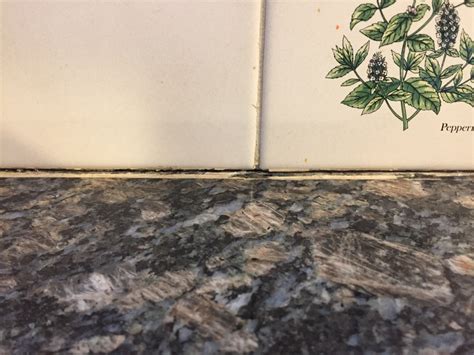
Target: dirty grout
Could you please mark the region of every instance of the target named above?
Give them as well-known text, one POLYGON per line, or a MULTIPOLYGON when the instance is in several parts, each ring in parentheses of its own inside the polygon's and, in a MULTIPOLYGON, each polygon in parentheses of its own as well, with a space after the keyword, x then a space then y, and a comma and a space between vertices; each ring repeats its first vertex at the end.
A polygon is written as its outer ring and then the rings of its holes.
POLYGON ((227 179, 240 180, 387 180, 410 179, 437 180, 443 178, 454 178, 461 177, 474 178, 474 172, 462 171, 455 172, 435 171, 343 171, 288 171, 284 172, 280 171, 226 170, 219 171, 215 170, 115 170, 60 170, 12 169, 10 170, 0 170, 0 178, 68 178, 91 179, 190 179, 217 180, 227 179))

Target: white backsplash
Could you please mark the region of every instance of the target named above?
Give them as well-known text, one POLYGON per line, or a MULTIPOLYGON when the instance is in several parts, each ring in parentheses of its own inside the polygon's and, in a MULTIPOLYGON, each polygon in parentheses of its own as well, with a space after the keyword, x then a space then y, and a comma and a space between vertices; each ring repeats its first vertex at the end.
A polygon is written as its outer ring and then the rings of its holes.
MULTIPOLYGON (((474 126, 474 110, 465 103, 442 104, 439 116, 432 111, 422 111, 403 129, 403 125, 385 105, 375 112, 361 116, 361 111, 340 103, 357 85, 341 88, 341 83, 354 76, 349 74, 339 79, 326 79, 328 71, 338 65, 331 49, 341 45, 345 35, 356 51, 369 40, 359 30, 374 22, 383 20, 377 9, 370 20, 359 23, 351 30, 349 26, 354 9, 362 3, 377 4, 377 0, 217 0, 213 1, 201 0, 82 0, 0 0, 0 168, 204 168, 253 169, 256 163, 255 156, 260 157, 260 168, 274 170, 342 169, 474 169, 474 131, 453 133, 442 130, 443 124, 463 127, 474 126), (264 13, 266 18, 264 50, 259 53, 261 23, 264 13), (263 58, 262 102, 259 96, 259 72, 263 58), (257 135, 260 139, 260 147, 256 155, 257 135)), ((396 77, 400 69, 393 63, 391 50, 401 53, 401 43, 380 47, 378 41, 371 41, 368 56, 358 70, 363 80, 367 78, 367 62, 379 50, 388 62, 388 77, 396 77)), ((461 28, 474 37, 473 7, 460 6, 461 28)), ((404 10, 413 1, 400 0, 383 10, 387 19, 404 10)), ((433 20, 422 32, 436 38, 433 20)), ((429 13, 419 22, 413 23, 411 33, 429 17, 429 13)), ((460 62, 459 58, 448 58, 445 67, 460 62)), ((394 110, 401 114, 400 102, 392 102, 394 110)), ((432 4, 431 0, 418 0, 417 4, 432 4)), ((415 111, 408 106, 409 115, 415 111)))
POLYGON ((201 1, 197 0, 177 1, 107 1, 103 0, 71 1, 40 0, 34 1, 12 0, 1 2, 2 70, 2 89, 0 144, 0 167, 119 168, 145 168, 168 167, 193 168, 253 168, 256 120, 258 62, 258 39, 261 4, 257 1, 201 1))

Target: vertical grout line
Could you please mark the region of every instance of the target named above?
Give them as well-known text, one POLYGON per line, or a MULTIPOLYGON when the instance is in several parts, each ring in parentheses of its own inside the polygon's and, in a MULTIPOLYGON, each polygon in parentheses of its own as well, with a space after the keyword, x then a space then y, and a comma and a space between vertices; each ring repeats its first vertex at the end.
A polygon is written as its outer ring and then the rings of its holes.
POLYGON ((261 0, 260 15, 259 38, 258 46, 259 50, 258 65, 258 76, 257 97, 256 112, 257 110, 256 119, 256 134, 255 141, 254 162, 253 169, 260 169, 261 137, 262 115, 263 82, 264 78, 263 77, 265 46, 266 18, 267 0, 261 0))

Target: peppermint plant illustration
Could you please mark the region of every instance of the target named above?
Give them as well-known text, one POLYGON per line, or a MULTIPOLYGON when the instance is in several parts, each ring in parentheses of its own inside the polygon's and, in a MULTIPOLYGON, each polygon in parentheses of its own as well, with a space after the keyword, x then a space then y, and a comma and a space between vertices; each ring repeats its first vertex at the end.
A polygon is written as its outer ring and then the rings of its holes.
MULTIPOLYGON (((423 111, 432 111, 439 115, 443 101, 448 104, 459 103, 474 106, 474 89, 471 84, 474 80, 474 42, 465 30, 461 30, 462 22, 457 9, 463 6, 474 8, 474 0, 463 0, 458 4, 452 4, 447 0, 432 0, 430 5, 413 0, 409 6, 403 5, 403 10, 389 19, 386 15, 387 9, 394 10, 398 3, 407 2, 394 0, 376 0, 376 3, 365 3, 358 6, 353 13, 350 25, 351 30, 361 23, 377 18, 374 22, 360 29, 360 33, 369 38, 368 42, 355 52, 351 43, 345 35, 340 46, 333 49, 334 58, 340 64, 328 73, 327 78, 332 79, 341 78, 352 73, 353 77, 343 82, 342 87, 356 86, 341 103, 354 108, 362 110, 362 115, 371 114, 379 110, 385 104, 393 115, 402 122, 403 130, 408 129, 410 121, 423 111), (379 48, 368 61, 371 41, 377 42, 379 48), (436 33, 436 40, 424 32, 430 26, 434 26, 436 33), (389 50, 393 63, 388 63, 385 54, 389 50), (367 69, 365 79, 361 73, 361 69, 364 65, 367 69)), ((467 22, 472 21, 470 17, 467 22)))

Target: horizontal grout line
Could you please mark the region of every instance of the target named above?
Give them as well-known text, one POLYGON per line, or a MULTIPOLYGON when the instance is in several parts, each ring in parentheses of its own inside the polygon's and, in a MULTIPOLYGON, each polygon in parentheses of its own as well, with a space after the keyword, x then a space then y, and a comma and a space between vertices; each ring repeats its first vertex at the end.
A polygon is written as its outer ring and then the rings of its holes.
POLYGON ((220 171, 210 170, 169 171, 145 170, 50 170, 6 169, 0 171, 0 178, 68 178, 91 179, 193 179, 216 180, 226 179, 241 180, 384 180, 411 179, 436 180, 442 178, 465 177, 470 178, 474 178, 474 172, 470 171, 460 171, 456 172, 440 171, 307 171, 277 172, 245 170, 224 170, 220 171))

